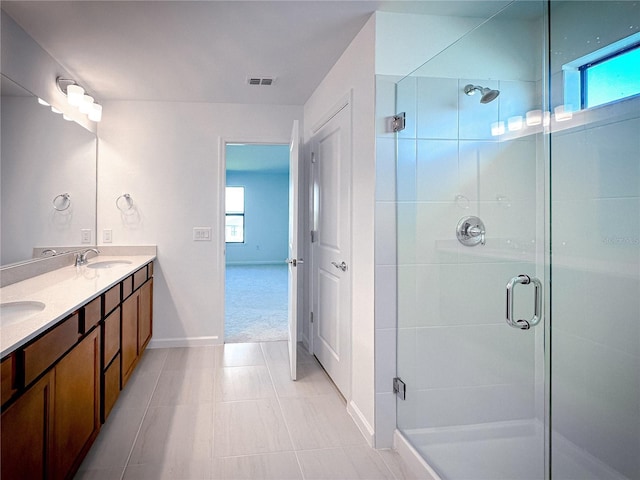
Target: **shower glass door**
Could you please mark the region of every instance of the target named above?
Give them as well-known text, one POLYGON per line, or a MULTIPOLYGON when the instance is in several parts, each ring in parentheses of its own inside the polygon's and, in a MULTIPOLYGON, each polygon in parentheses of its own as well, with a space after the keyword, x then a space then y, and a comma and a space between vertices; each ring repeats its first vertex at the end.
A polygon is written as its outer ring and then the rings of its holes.
POLYGON ((546 2, 514 2, 397 84, 397 110, 406 112, 406 129, 397 136, 398 325, 397 374, 406 383, 406 400, 397 399, 397 427, 441 477, 450 479, 545 478, 545 465, 545 381, 546 295, 535 297, 535 280, 541 281, 538 294, 549 289, 545 265, 547 186, 548 136, 544 135, 546 2), (506 323, 507 283, 512 285, 512 326, 506 323))

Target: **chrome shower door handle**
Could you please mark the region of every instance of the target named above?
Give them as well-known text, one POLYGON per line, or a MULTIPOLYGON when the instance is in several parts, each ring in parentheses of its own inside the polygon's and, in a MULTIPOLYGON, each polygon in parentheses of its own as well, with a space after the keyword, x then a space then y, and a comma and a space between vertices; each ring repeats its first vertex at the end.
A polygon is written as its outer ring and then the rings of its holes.
POLYGON ((537 325, 542 320, 542 285, 539 279, 522 274, 511 279, 506 286, 506 321, 509 326, 516 328, 526 330, 533 326, 537 325), (527 285, 531 283, 534 285, 534 316, 529 320, 519 319, 514 321, 514 289, 517 284, 527 285))
POLYGON ((333 262, 332 260, 331 264, 335 267, 343 271, 344 272, 346 272, 347 268, 347 264, 344 261, 339 264, 337 262, 333 262))

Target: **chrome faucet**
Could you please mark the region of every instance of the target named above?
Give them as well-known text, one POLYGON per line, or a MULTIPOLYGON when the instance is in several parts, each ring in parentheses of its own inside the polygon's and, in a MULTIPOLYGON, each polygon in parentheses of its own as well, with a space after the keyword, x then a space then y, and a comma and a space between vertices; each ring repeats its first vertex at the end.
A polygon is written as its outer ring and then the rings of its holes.
POLYGON ((97 255, 101 252, 98 250, 94 248, 90 248, 76 254, 76 257, 75 266, 78 266, 85 265, 88 261, 87 257, 88 253, 93 252, 97 255))

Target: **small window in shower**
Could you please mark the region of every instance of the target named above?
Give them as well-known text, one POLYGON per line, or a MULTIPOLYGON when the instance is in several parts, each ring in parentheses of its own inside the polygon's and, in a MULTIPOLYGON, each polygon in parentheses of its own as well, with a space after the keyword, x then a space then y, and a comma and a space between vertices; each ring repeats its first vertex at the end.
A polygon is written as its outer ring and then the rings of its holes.
POLYGON ((581 69, 582 97, 582 108, 589 108, 640 94, 640 45, 636 45, 629 48, 585 65, 581 69))
POLYGON ((599 49, 573 61, 563 65, 564 77, 564 103, 575 109, 586 109, 632 97, 640 94, 640 32, 630 36, 599 49))

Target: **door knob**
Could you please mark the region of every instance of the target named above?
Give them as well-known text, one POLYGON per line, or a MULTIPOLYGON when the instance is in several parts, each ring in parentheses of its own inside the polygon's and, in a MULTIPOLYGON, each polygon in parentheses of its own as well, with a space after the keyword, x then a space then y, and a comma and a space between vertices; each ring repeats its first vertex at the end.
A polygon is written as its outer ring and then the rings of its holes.
POLYGON ((289 259, 289 258, 285 260, 285 263, 292 265, 294 267, 295 267, 299 264, 303 264, 305 260, 301 259, 289 259))
POLYGON ((331 262, 332 265, 337 268, 343 271, 344 273, 347 269, 347 265, 344 261, 339 264, 336 262, 331 262))

